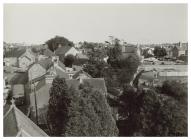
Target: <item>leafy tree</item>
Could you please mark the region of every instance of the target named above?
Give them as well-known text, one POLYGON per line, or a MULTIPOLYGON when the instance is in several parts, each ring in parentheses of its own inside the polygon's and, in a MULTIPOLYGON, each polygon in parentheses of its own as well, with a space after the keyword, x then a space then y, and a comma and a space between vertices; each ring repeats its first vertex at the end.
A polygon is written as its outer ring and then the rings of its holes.
POLYGON ((113 118, 109 107, 107 103, 106 99, 101 91, 96 90, 91 87, 88 83, 84 83, 84 84, 80 86, 80 91, 77 91, 73 89, 70 90, 70 97, 71 101, 69 109, 69 120, 67 124, 66 125, 66 131, 65 136, 117 136, 118 134, 118 130, 116 126, 115 122, 113 118))
POLYGON ((149 53, 148 54, 148 49, 144 49, 143 52, 144 59, 145 58, 153 57, 153 55, 149 53))
POLYGON ((75 57, 72 55, 70 54, 64 57, 64 62, 62 59, 62 63, 63 61, 65 65, 67 67, 72 67, 73 64, 75 60, 75 57))
POLYGON ((162 93, 175 98, 180 100, 182 99, 187 100, 187 84, 184 84, 180 82, 174 81, 175 80, 170 81, 166 80, 168 81, 164 81, 162 86, 161 89, 161 93, 162 93))
POLYGON ((165 49, 166 48, 162 48, 157 46, 158 47, 155 47, 153 52, 156 57, 163 57, 167 55, 167 53, 165 49))
POLYGON ((59 36, 54 36, 56 37, 49 39, 50 40, 46 41, 46 45, 47 44, 49 49, 54 52, 58 47, 59 43, 60 44, 63 46, 74 46, 73 42, 69 41, 67 38, 59 36))
POLYGON ((51 134, 54 136, 61 136, 65 131, 65 125, 64 125, 68 120, 68 106, 70 102, 69 98, 68 97, 68 88, 66 83, 65 80, 57 77, 53 80, 52 86, 49 92, 50 92, 49 106, 48 109, 47 118, 48 124, 51 130, 51 134))
POLYGON ((120 133, 120 135, 125 136, 132 136, 136 135, 147 136, 187 136, 187 104, 179 101, 174 98, 173 97, 162 94, 159 91, 158 93, 154 90, 149 89, 145 90, 140 90, 139 88, 137 92, 133 87, 129 86, 125 87, 125 88, 123 93, 119 99, 122 104, 122 105, 119 111, 120 115, 121 117, 122 115, 123 120, 118 122, 119 129, 120 133))

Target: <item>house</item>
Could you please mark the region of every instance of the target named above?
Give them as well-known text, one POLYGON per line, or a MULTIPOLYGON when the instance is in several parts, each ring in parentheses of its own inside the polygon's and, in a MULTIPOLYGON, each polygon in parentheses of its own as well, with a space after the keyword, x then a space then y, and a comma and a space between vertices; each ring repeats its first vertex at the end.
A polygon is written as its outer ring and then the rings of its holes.
POLYGON ((18 66, 19 64, 18 63, 18 59, 25 51, 25 49, 16 48, 12 48, 8 51, 4 52, 4 60, 5 66, 18 66))
POLYGON ((25 52, 18 58, 19 66, 20 68, 24 68, 25 69, 29 67, 27 66, 29 66, 33 63, 35 62, 36 56, 31 50, 32 49, 27 48, 25 52))
POLYGON ((14 48, 9 51, 5 52, 4 57, 4 62, 6 66, 14 66, 23 68, 27 68, 30 65, 35 62, 35 57, 36 57, 34 53, 32 52, 30 48, 25 49, 21 48, 14 48))
POLYGON ((55 53, 58 57, 59 55, 59 58, 64 56, 64 57, 70 54, 74 56, 75 56, 80 52, 78 50, 73 47, 69 46, 64 46, 58 45, 60 46, 56 49, 55 53))
POLYGON ((48 70, 53 64, 52 59, 50 58, 46 58, 48 59, 39 60, 41 61, 36 62, 29 67, 28 71, 28 75, 29 81, 33 80, 34 79, 42 76, 46 74, 48 70))
POLYGON ((6 104, 4 107, 3 124, 3 136, 6 137, 48 137, 48 135, 40 128, 34 123, 18 109, 15 105, 13 101, 11 105, 6 104))
POLYGON ((180 41, 178 49, 179 51, 178 52, 178 56, 185 55, 183 56, 188 55, 188 43, 181 43, 180 41))

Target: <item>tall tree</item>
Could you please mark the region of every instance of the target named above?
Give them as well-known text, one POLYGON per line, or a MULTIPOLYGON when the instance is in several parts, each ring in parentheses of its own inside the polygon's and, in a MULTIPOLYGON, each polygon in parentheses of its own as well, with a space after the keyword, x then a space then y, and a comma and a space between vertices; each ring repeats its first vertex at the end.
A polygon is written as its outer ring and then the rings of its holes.
POLYGON ((102 92, 94 89, 87 83, 84 83, 86 84, 80 86, 80 91, 77 91, 73 89, 70 90, 70 97, 71 101, 69 109, 69 120, 67 124, 65 136, 117 136, 118 134, 118 130, 116 126, 115 122, 112 116, 110 109, 104 96, 102 92))
POLYGON ((50 39, 46 41, 46 45, 47 44, 49 49, 54 52, 58 47, 59 43, 60 44, 63 46, 74 46, 73 42, 68 40, 67 38, 59 36, 55 36, 55 37, 50 39))
MULTIPOLYGON (((125 88, 123 93, 119 99, 122 104, 122 105, 119 111, 121 117, 122 116, 124 121, 120 121, 118 125, 119 127, 120 135, 125 136, 141 135, 142 136, 187 136, 187 103, 166 94, 160 92, 160 90, 156 91, 151 89, 143 90, 138 89, 138 91, 134 90, 134 88, 130 86, 129 86, 125 88)), ((183 92, 179 90, 178 92, 183 92)))
POLYGON ((167 53, 165 49, 166 48, 162 48, 157 46, 155 47, 153 52, 156 57, 163 57, 167 55, 167 53))
POLYGON ((63 79, 56 77, 53 81, 52 86, 49 92, 50 92, 49 106, 48 109, 47 118, 48 124, 51 130, 51 134, 54 136, 61 136, 65 131, 65 125, 68 119, 68 106, 70 102, 69 98, 68 97, 68 89, 67 85, 65 81, 65 79, 63 79))
POLYGON ((61 61, 64 62, 65 66, 68 67, 72 67, 73 64, 75 60, 75 57, 71 54, 68 55, 63 58, 65 59, 61 61))

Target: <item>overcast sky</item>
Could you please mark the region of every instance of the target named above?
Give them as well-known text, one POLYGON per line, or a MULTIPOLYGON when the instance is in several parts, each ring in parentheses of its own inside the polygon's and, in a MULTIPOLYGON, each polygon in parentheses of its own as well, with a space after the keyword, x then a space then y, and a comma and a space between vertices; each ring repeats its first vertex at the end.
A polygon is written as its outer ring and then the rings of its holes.
POLYGON ((108 36, 112 35, 120 39, 123 39, 130 43, 153 43, 176 42, 180 41, 184 42, 187 41, 187 4, 74 4, 76 5, 68 4, 6 4, 4 7, 4 41, 9 42, 43 43, 47 40, 57 35, 63 36, 74 42, 83 41, 102 42, 109 40, 108 36))

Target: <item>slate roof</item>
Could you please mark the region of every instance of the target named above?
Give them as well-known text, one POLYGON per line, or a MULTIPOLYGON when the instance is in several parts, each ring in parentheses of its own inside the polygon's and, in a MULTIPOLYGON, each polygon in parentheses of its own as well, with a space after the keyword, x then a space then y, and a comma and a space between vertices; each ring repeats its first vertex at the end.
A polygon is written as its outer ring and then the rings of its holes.
POLYGON ((14 48, 9 51, 6 51, 4 54, 5 57, 14 57, 18 58, 19 57, 23 54, 25 53, 26 49, 21 48, 23 49, 18 48, 14 48))
POLYGON ((24 96, 24 85, 20 84, 15 84, 17 85, 13 85, 13 92, 14 96, 24 96))
POLYGON ((57 50, 56 48, 55 54, 58 55, 65 55, 65 53, 66 53, 73 47, 69 46, 63 46, 59 47, 57 50))
POLYGON ((4 129, 3 132, 5 137, 21 137, 25 136, 42 137, 48 137, 48 135, 34 123, 18 109, 15 105, 11 105, 7 111, 8 112, 5 112, 3 119, 4 123, 2 124, 4 125, 3 128, 4 129))
POLYGON ((91 78, 89 79, 83 79, 83 82, 87 82, 92 86, 94 87, 92 88, 95 88, 99 90, 101 90, 105 93, 107 93, 107 88, 106 87, 104 78, 91 78))
POLYGON ((47 70, 53 65, 53 63, 51 58, 46 58, 48 59, 43 59, 37 62, 39 64, 44 68, 47 70))
POLYGON ((28 81, 28 73, 26 72, 24 73, 16 73, 10 80, 10 84, 14 85, 17 84, 26 84, 28 81))
POLYGON ((69 79, 69 75, 65 72, 64 72, 61 70, 57 68, 55 68, 56 72, 57 75, 61 78, 69 79))
POLYGON ((55 56, 55 55, 50 49, 46 48, 43 53, 43 55, 48 56, 48 57, 55 56))

